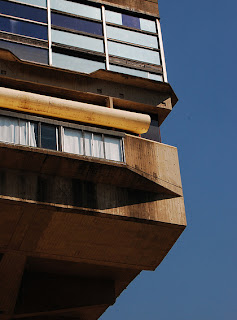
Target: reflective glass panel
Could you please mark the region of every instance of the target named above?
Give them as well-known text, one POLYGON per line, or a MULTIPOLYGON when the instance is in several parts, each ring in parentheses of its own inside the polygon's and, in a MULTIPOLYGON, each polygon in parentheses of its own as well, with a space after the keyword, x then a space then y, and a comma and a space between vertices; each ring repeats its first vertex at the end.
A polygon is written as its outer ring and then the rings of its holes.
POLYGON ((120 25, 122 25, 135 28, 146 31, 157 33, 156 26, 156 24, 154 20, 150 20, 142 18, 135 17, 128 15, 122 14, 117 12, 109 11, 111 10, 106 10, 106 21, 112 23, 120 25))
POLYGON ((112 65, 110 63, 110 70, 116 72, 127 74, 139 77, 152 79, 153 80, 159 81, 163 81, 163 77, 161 75, 149 73, 150 72, 135 69, 123 67, 122 66, 112 65))
POLYGON ((16 20, 3 17, 0 17, 0 30, 26 36, 47 40, 48 36, 48 33, 47 26, 44 26, 36 24, 23 21, 16 20))
POLYGON ((56 132, 56 128, 55 126, 42 123, 41 124, 41 147, 44 148, 53 150, 57 150, 57 143, 56 132))
POLYGON ((114 27, 110 26, 107 26, 107 34, 108 38, 111 38, 119 40, 145 46, 154 48, 158 49, 158 40, 156 36, 149 35, 124 29, 114 27))
POLYGON ((105 69, 105 63, 96 61, 89 60, 77 57, 70 56, 53 52, 52 54, 53 62, 53 66, 74 71, 86 73, 90 73, 95 71, 99 69, 105 69))
POLYGON ((124 26, 133 27, 131 28, 141 29, 140 24, 140 19, 137 17, 131 16, 126 14, 122 14, 122 23, 124 26))
POLYGON ((28 19, 45 23, 47 23, 47 11, 43 9, 36 8, 29 6, 14 3, 0 0, 0 13, 4 14, 18 17, 28 19))
POLYGON ((85 32, 98 35, 103 35, 102 24, 100 23, 90 21, 78 18, 63 15, 55 13, 52 13, 52 23, 53 25, 71 29, 85 32))
POLYGON ((104 52, 104 44, 103 40, 98 39, 81 35, 65 32, 64 31, 52 30, 52 41, 54 42, 63 44, 71 46, 100 52, 104 52))
POLYGON ((123 44, 110 41, 108 41, 109 54, 126 58, 145 62, 153 64, 160 65, 160 57, 159 52, 154 51, 146 49, 135 47, 128 45, 123 44))
POLYGON ((59 0, 51 0, 51 8, 57 10, 74 14, 86 17, 97 19, 101 20, 101 9, 96 7, 89 6, 84 4, 72 2, 71 1, 59 0))
POLYGON ((20 2, 28 4, 30 4, 38 6, 47 7, 47 0, 13 0, 16 2, 20 2))
POLYGON ((0 40, 0 47, 6 49, 10 51, 14 54, 20 59, 28 61, 36 62, 44 64, 48 64, 48 50, 35 47, 6 41, 2 40, 0 40))

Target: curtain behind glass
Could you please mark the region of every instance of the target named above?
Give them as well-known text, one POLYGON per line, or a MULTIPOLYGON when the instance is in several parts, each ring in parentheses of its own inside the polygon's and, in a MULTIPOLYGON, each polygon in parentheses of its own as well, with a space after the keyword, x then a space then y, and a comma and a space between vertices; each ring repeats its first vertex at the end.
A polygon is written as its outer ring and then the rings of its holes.
POLYGON ((101 134, 93 134, 93 156, 96 157, 100 158, 104 158, 104 152, 102 136, 101 134))
POLYGON ((106 135, 104 139, 105 145, 105 151, 106 159, 117 161, 122 161, 121 146, 120 144, 121 140, 120 138, 111 137, 107 136, 106 135))
POLYGON ((64 128, 64 136, 63 147, 63 151, 75 154, 83 154, 83 143, 82 132, 78 130, 68 129, 69 128, 64 128))

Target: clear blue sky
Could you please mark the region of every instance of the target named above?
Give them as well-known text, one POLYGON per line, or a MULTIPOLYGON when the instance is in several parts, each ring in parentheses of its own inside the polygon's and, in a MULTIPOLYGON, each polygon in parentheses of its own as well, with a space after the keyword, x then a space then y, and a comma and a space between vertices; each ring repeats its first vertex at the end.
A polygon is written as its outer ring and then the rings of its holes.
POLYGON ((236 124, 237 114, 237 0, 198 0, 159 0, 161 20, 168 73, 168 79, 179 98, 179 102, 161 127, 163 143, 178 146, 188 226, 168 255, 155 272, 144 272, 124 291, 115 304, 102 316, 100 320, 149 320, 153 319, 168 320, 237 320, 237 169, 237 128, 236 124))

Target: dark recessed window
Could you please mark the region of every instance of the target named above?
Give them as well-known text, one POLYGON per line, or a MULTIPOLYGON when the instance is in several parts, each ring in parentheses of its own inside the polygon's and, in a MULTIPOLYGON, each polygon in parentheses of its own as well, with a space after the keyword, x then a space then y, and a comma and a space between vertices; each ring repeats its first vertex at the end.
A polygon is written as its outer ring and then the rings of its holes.
POLYGON ((151 115, 151 123, 148 132, 144 134, 142 134, 142 137, 147 139, 159 142, 161 142, 160 131, 159 127, 158 116, 156 115, 151 115))
POLYGON ((5 1, 0 0, 0 13, 18 17, 32 20, 40 22, 47 23, 47 11, 43 9, 31 7, 30 6, 22 5, 5 1))
POLYGON ((41 147, 44 148, 53 150, 57 150, 57 141, 56 128, 55 126, 41 123, 41 147))
POLYGON ((124 14, 122 14, 122 24, 125 26, 135 28, 137 29, 141 29, 140 23, 140 19, 136 17, 124 14))
POLYGON ((6 49, 10 51, 14 54, 20 59, 28 61, 37 62, 44 64, 48 64, 48 50, 35 47, 6 41, 2 40, 0 40, 0 47, 6 49))
POLYGON ((53 13, 52 14, 52 24, 56 26, 62 27, 78 31, 86 32, 88 33, 102 36, 103 35, 102 24, 100 23, 89 21, 83 19, 71 17, 59 14, 53 13))
POLYGON ((0 17, 0 30, 26 36, 47 40, 48 36, 47 34, 48 34, 47 26, 44 26, 36 24, 23 21, 16 20, 3 17, 0 17))

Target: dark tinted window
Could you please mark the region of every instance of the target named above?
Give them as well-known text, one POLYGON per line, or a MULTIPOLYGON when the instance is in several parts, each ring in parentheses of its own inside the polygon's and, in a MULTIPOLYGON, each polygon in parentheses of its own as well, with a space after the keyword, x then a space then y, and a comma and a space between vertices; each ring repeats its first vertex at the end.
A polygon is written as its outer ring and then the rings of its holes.
POLYGON ((42 39, 47 40, 47 26, 44 26, 27 22, 15 20, 16 19, 11 19, 3 17, 0 17, 0 30, 13 33, 27 36, 42 39))
POLYGON ((56 132, 56 127, 52 125, 44 124, 42 122, 41 127, 41 147, 44 148, 53 150, 57 150, 56 132))
POLYGON ((10 51, 14 54, 20 59, 34 62, 38 62, 44 64, 48 64, 48 50, 30 46, 2 40, 0 40, 0 48, 2 48, 6 49, 10 51))
POLYGON ((131 28, 141 29, 140 24, 140 19, 136 17, 124 14, 122 14, 122 22, 124 26, 133 27, 131 28))
POLYGON ((151 118, 151 123, 148 132, 144 134, 142 134, 142 137, 147 139, 159 142, 161 142, 160 132, 158 120, 158 116, 152 115, 151 118))
POLYGON ((99 35, 103 36, 102 28, 102 24, 100 23, 89 21, 83 19, 71 17, 59 14, 53 13, 52 14, 52 23, 53 25, 62 27, 79 31, 87 32, 87 33, 99 35))
POLYGON ((47 11, 42 9, 32 7, 9 2, 0 0, 0 13, 14 16, 28 19, 45 23, 47 23, 47 11))

